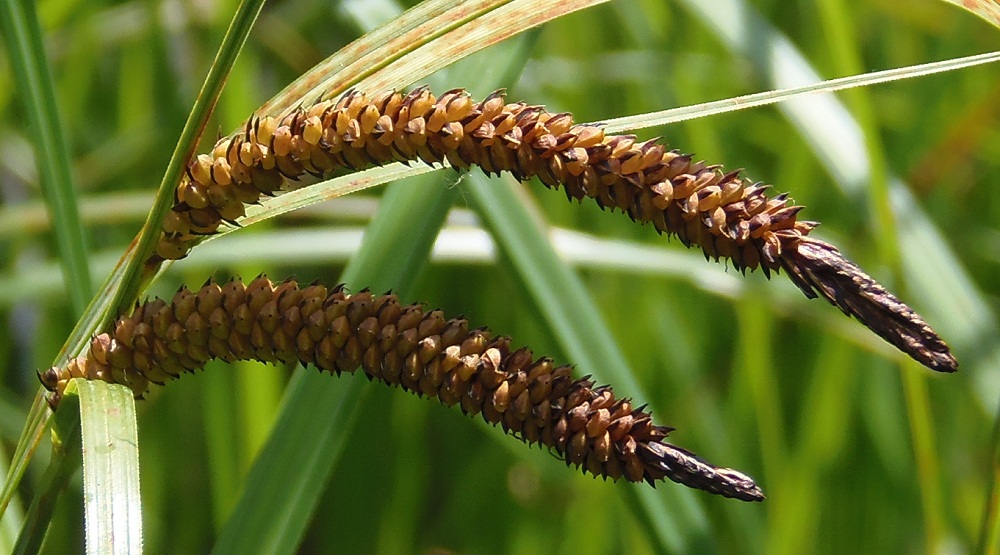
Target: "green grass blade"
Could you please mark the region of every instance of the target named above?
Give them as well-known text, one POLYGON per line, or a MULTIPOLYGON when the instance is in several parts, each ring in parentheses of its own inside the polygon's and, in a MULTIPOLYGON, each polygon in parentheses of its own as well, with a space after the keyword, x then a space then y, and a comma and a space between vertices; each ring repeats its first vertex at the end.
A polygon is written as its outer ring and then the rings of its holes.
POLYGON ((245 217, 239 220, 240 227, 224 225, 218 234, 205 238, 207 242, 246 227, 301 208, 394 181, 418 176, 440 169, 425 165, 406 166, 400 163, 393 163, 387 165, 373 168, 322 182, 277 196, 262 200, 258 205, 247 208, 245 217))
POLYGON ((59 118, 54 89, 35 9, 35 3, 27 0, 9 0, 0 5, 0 26, 22 102, 25 106, 33 139, 40 183, 50 216, 55 223, 53 230, 67 288, 75 315, 81 315, 92 293, 91 277, 87 263, 87 250, 84 232, 77 207, 69 152, 65 140, 65 133, 59 118))
MULTIPOLYGON (((383 90, 401 87, 415 83, 430 73, 441 69, 458 60, 558 17, 605 2, 606 0, 515 0, 443 35, 437 40, 418 48, 369 76, 356 82, 360 90, 383 90)), ((450 86, 456 86, 462 83, 455 83, 450 86)))
MULTIPOLYGON (((90 194, 78 198, 81 218, 85 226, 101 223, 112 224, 121 224, 135 221, 146 216, 154 195, 149 192, 125 192, 117 191, 112 193, 90 194)), ((0 206, 0 237, 8 239, 18 239, 47 231, 51 226, 51 220, 45 206, 39 202, 19 203, 16 207, 8 206, 0 206)))
POLYGON ((80 402, 83 456, 83 470, 87 553, 124 553, 137 554, 142 552, 142 508, 139 483, 138 434, 133 393, 127 386, 98 381, 78 380, 77 386, 80 402))
MULTIPOLYGON (((922 504, 925 549, 936 550, 943 540, 947 524, 942 512, 944 499, 941 490, 940 463, 937 456, 931 405, 927 390, 926 378, 914 364, 903 364, 902 384, 907 407, 922 504)), ((890 187, 884 146, 881 139, 870 96, 866 90, 853 90, 848 98, 857 122, 861 128, 869 161, 868 205, 874 221, 874 232, 879 258, 893 276, 901 275, 898 228, 890 197, 890 187)), ((845 19, 846 7, 840 0, 824 0, 820 5, 821 20, 829 35, 846 38, 833 42, 832 53, 838 71, 859 72, 862 67, 859 39, 852 25, 845 19)), ((894 287, 898 293, 905 296, 905 284, 896 279, 894 287)))
MULTIPOLYGON (((16 501, 8 507, 0 521, 0 549, 4 552, 12 552, 20 529, 23 524, 24 518, 24 512, 20 504, 16 501)), ((6 470, 7 453, 3 451, 0 455, 0 473, 5 474, 6 470)))
MULTIPOLYGON (((652 396, 644 392, 626 362, 626 357, 614 341, 612 332, 602 320, 588 292, 579 278, 554 251, 547 238, 538 215, 526 209, 524 197, 512 178, 490 180, 478 172, 468 178, 470 196, 474 200, 480 216, 512 264, 521 282, 530 293, 549 329, 553 331, 564 351, 570 353, 580 375, 592 374, 598 383, 612 383, 619 395, 650 400, 652 396)), ((633 512, 646 529, 647 535, 658 551, 682 552, 705 540, 710 534, 702 518, 684 518, 704 512, 695 497, 675 495, 680 488, 665 487, 661 492, 652 492, 646 484, 631 484, 623 490, 633 512)))
POLYGON ((905 79, 910 79, 1000 61, 1000 50, 987 53, 855 75, 731 98, 636 115, 602 120, 601 124, 607 133, 619 133, 675 123, 688 120, 769 105, 800 98, 806 95, 829 93, 858 88, 905 79))

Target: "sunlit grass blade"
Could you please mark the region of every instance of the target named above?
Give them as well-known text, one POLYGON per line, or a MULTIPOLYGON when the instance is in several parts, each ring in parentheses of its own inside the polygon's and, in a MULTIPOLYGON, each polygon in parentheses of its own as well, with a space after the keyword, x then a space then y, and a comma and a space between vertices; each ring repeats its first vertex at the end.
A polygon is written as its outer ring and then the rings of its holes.
POLYGON ((19 93, 19 98, 25 107, 34 142, 36 164, 42 191, 54 225, 53 229, 66 286, 75 315, 80 316, 93 292, 88 264, 84 232, 78 212, 69 151, 65 141, 66 133, 60 121, 51 75, 33 2, 13 0, 0 5, 0 27, 19 93))
MULTIPOLYGON (((720 265, 706 264, 701 254, 667 245, 651 245, 629 240, 609 238, 561 228, 551 228, 548 238, 559 257, 576 268, 617 272, 625 276, 657 276, 685 283, 723 299, 734 300, 745 294, 745 281, 720 265)), ((364 228, 354 226, 270 230, 264 233, 229 235, 225 241, 203 243, 183 263, 184 272, 199 276, 210 274, 222 267, 236 267, 250 259, 261 265, 343 264, 358 251, 364 228)), ((770 309, 783 317, 792 318, 815 327, 888 360, 897 361, 906 360, 904 355, 854 322, 820 304, 810 302, 792 285, 779 280, 754 292, 767 298, 770 309)), ((469 213, 453 213, 459 227, 442 229, 435 244, 431 260, 436 263, 460 263, 464 265, 497 264, 496 246, 489 234, 479 227, 469 227, 469 213)), ((33 297, 46 295, 54 286, 58 270, 50 265, 38 265, 26 269, 37 278, 32 280, 26 294, 33 297)), ((110 268, 116 257, 115 253, 108 251, 95 253, 95 269, 110 268)), ((0 289, 15 282, 0 279, 0 289)), ((12 302, 10 298, 0 295, 0 304, 12 302)), ((177 266, 170 271, 176 276, 177 266)))
POLYGON ((558 17, 605 2, 605 0, 515 0, 444 35, 437 40, 423 46, 356 83, 359 89, 376 91, 402 87, 417 82, 425 76, 473 53, 558 17))
POLYGON ((599 122, 608 133, 619 133, 663 125, 740 110, 764 106, 802 97, 806 95, 828 93, 906 79, 910 79, 1000 61, 1000 50, 982 54, 856 75, 786 88, 648 113, 605 120, 599 122))
MULTIPOLYGON (((140 218, 144 219, 153 200, 153 193, 144 191, 134 192, 115 191, 110 193, 89 194, 78 199, 79 210, 82 221, 85 226, 103 223, 113 224, 131 222, 140 218)), ((0 237, 15 239, 40 233, 50 229, 51 221, 43 204, 39 202, 20 203, 16 206, 0 206, 0 237)))
MULTIPOLYGON (((611 384, 624 395, 651 401, 651 396, 643 392, 631 369, 627 366, 625 356, 612 339, 613 335, 596 310, 590 295, 578 277, 555 253, 548 241, 537 214, 530 213, 519 198, 512 178, 490 180, 477 173, 469 176, 469 192, 476 204, 480 216, 511 262, 524 287, 529 291, 549 329, 553 331, 565 352, 570 353, 580 375, 593 375, 598 382, 611 384)), ((644 524, 650 540, 659 551, 683 551, 710 536, 704 520, 680 518, 684 515, 700 514, 702 510, 695 498, 672 495, 675 488, 664 488, 663 492, 652 493, 645 484, 623 486, 631 508, 640 522, 644 524)))
MULTIPOLYGON (((17 536, 24 520, 24 512, 19 502, 15 500, 7 508, 0 520, 0 550, 8 553, 13 551, 17 536)), ((6 469, 7 453, 3 451, 0 455, 0 474, 6 474, 6 469)))
POLYGON ((124 385, 80 380, 77 384, 81 415, 86 536, 87 553, 124 553, 137 554, 142 552, 142 507, 139 484, 138 436, 133 392, 124 385))
POLYGON ((241 227, 225 226, 220 230, 219 237, 245 227, 300 208, 394 181, 429 173, 439 169, 425 165, 405 166, 399 162, 354 173, 336 178, 278 196, 262 200, 259 205, 248 207, 246 216, 239 221, 241 227))

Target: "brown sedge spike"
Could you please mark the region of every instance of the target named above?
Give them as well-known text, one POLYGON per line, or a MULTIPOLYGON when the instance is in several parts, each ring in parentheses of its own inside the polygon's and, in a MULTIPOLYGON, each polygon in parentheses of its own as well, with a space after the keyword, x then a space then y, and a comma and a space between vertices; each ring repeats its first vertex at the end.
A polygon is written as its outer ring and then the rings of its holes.
POLYGON ((93 337, 88 351, 62 368, 54 367, 40 374, 55 409, 70 378, 86 378, 124 384, 140 399, 152 383, 161 384, 202 368, 210 360, 258 360, 277 364, 300 362, 330 373, 354 372, 360 367, 367 377, 443 403, 496 425, 527 443, 546 445, 568 463, 605 479, 654 482, 665 478, 695 488, 747 501, 761 501, 764 496, 752 479, 736 471, 711 465, 688 452, 663 441, 671 429, 653 424, 650 414, 627 399, 617 399, 610 386, 598 386, 588 378, 573 379, 570 366, 556 366, 549 358, 536 358, 528 348, 512 349, 508 338, 494 337, 486 328, 470 329, 466 319, 446 319, 441 311, 401 304, 394 294, 374 295, 367 290, 348 295, 340 285, 329 290, 318 282, 302 288, 292 279, 276 284, 262 276, 247 284, 235 279, 222 285, 211 281, 196 292, 181 287, 170 302, 157 299, 137 305, 132 314, 116 320, 112 331, 93 337))
POLYGON ((211 154, 194 158, 176 193, 176 202, 165 222, 151 265, 184 256, 199 237, 216 232, 223 221, 236 221, 244 215, 244 206, 298 185, 305 175, 326 176, 340 170, 353 170, 399 161, 422 161, 431 165, 446 162, 460 170, 476 165, 488 174, 509 172, 521 180, 537 177, 549 188, 562 187, 569 200, 591 198, 603 208, 625 211, 634 221, 652 224, 658 232, 677 236, 686 246, 699 246, 708 258, 729 260, 740 271, 760 269, 767 275, 783 269, 808 298, 821 296, 933 371, 954 372, 959 364, 932 328, 918 315, 829 244, 807 236, 819 224, 798 219, 799 210, 785 194, 767 197, 767 187, 670 149, 654 140, 640 142, 630 135, 606 135, 599 126, 574 124, 571 114, 548 112, 538 106, 506 102, 500 90, 475 103, 463 89, 453 89, 436 98, 423 86, 407 93, 385 92, 369 96, 357 91, 299 108, 281 118, 253 117, 240 134, 219 141, 211 154))

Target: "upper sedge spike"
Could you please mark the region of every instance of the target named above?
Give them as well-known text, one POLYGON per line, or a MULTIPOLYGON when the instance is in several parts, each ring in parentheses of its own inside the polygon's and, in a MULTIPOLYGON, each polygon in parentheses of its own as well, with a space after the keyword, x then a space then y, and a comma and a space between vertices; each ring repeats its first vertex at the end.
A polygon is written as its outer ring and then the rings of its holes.
MULTIPOLYGON (((633 136, 605 134, 599 125, 574 124, 569 114, 553 114, 526 103, 506 103, 500 90, 477 104, 460 88, 437 97, 421 86, 408 93, 366 94, 352 89, 340 97, 297 108, 275 122, 275 133, 259 144, 256 133, 244 132, 220 141, 212 156, 227 158, 230 171, 221 173, 253 203, 258 199, 255 190, 270 194, 309 174, 320 176, 393 162, 421 160, 429 164, 449 163, 458 168, 476 165, 488 173, 509 172, 521 179, 537 177, 548 187, 562 187, 568 199, 592 198, 600 207, 623 211, 636 221, 653 225, 659 232, 678 236, 684 245, 701 247, 707 257, 730 262, 740 271, 760 269, 767 275, 782 268, 808 297, 821 296, 854 317, 902 351, 933 370, 951 372, 959 365, 947 346, 921 317, 827 243, 807 237, 817 223, 798 219, 799 207, 793 205, 785 192, 768 199, 765 186, 671 149, 655 141, 637 142, 633 136), (234 148, 248 157, 229 157, 234 148), (254 152, 268 152, 266 157, 249 155, 254 152)), ((226 214, 241 214, 231 192, 212 192, 226 184, 214 182, 211 157, 203 154, 191 161, 182 179, 171 216, 149 264, 154 266, 164 259, 183 257, 200 237, 218 230, 224 215, 206 204, 210 198, 225 199, 226 214)))

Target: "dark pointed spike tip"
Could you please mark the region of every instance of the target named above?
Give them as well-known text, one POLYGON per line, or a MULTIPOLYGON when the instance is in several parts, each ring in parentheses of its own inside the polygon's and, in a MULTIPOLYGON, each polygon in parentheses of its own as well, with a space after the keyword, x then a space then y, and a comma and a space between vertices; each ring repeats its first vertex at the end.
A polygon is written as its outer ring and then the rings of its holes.
POLYGON ((957 372, 958 363, 948 346, 920 316, 857 266, 848 260, 832 245, 810 238, 802 238, 789 248, 783 250, 782 263, 795 284, 808 295, 818 293, 901 351, 931 370, 942 372, 957 372))
POLYGON ((759 486, 748 476, 734 469, 716 467, 687 451, 667 443, 656 442, 640 443, 637 452, 644 463, 663 472, 667 478, 682 485, 739 500, 759 502, 764 500, 765 496, 759 486))

